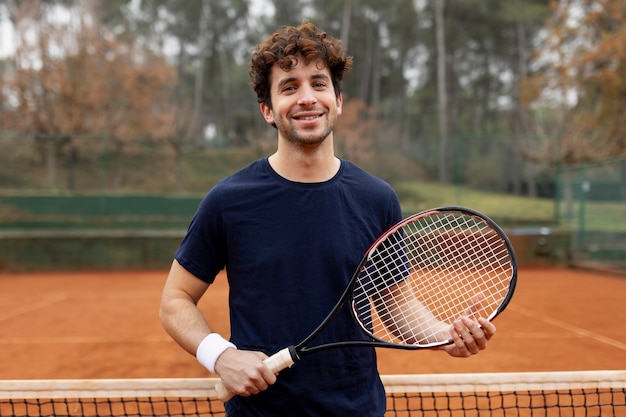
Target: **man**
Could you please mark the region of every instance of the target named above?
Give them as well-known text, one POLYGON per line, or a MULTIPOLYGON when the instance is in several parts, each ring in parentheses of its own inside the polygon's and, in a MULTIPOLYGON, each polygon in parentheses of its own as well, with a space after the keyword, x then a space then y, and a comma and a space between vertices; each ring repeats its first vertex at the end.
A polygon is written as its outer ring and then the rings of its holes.
MULTIPOLYGON (((203 199, 176 254, 163 292, 161 318, 164 328, 189 353, 195 355, 208 370, 219 375, 226 389, 236 395, 226 405, 228 416, 383 416, 385 409, 385 393, 376 368, 376 354, 373 348, 332 349, 307 356, 294 366, 276 375, 262 362, 267 356, 306 337, 323 319, 339 298, 364 252, 377 237, 402 218, 398 197, 388 184, 334 155, 333 129, 344 104, 340 85, 344 75, 351 70, 352 58, 346 56, 338 40, 328 36, 306 20, 301 26, 281 28, 253 51, 250 67, 251 80, 265 121, 277 128, 278 141, 275 153, 252 164, 217 184, 203 199), (231 337, 230 342, 213 332, 196 305, 217 274, 225 268, 228 276, 231 337)), ((443 348, 451 356, 467 357, 482 350, 496 331, 494 325, 482 319, 474 320, 464 316, 448 332, 454 343, 443 348)), ((343 309, 315 342, 365 338, 354 325, 347 309, 343 309)))

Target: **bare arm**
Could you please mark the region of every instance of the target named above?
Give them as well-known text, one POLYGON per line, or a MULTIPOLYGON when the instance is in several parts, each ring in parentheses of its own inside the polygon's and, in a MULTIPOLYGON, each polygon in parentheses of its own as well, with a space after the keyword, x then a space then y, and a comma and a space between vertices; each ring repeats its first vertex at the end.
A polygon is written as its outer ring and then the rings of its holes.
POLYGON ((452 340, 452 344, 446 345, 440 348, 450 355, 456 357, 467 357, 477 353, 487 347, 487 343, 496 332, 496 328, 494 324, 483 318, 474 319, 473 314, 477 310, 484 296, 478 293, 473 299, 473 305, 466 314, 450 325, 437 319, 428 308, 421 303, 414 295, 409 282, 405 281, 384 289, 381 293, 381 299, 388 301, 387 304, 395 307, 388 310, 386 314, 382 314, 383 321, 389 330, 397 337, 406 343, 431 343, 452 340), (390 296, 393 300, 386 298, 390 296))
MULTIPOLYGON (((198 302, 210 285, 194 276, 174 260, 164 287, 160 307, 160 318, 162 325, 168 334, 186 351, 195 357, 199 345, 212 331, 204 316, 197 306, 198 302)), ((215 370, 220 376, 224 385, 229 391, 238 395, 251 395, 265 389, 276 381, 276 377, 262 361, 268 356, 260 352, 241 350, 229 348, 219 355, 215 364, 215 370)))
POLYGON ((416 299, 408 281, 404 281, 382 290, 377 308, 383 322, 392 334, 407 344, 424 344, 445 341, 451 338, 449 331, 451 326, 436 318, 429 309, 416 299), (380 305, 385 305, 385 312, 381 311, 380 305))
POLYGON ((187 352, 195 356, 198 345, 212 331, 202 313, 196 305, 207 289, 209 285, 191 274, 175 260, 172 265, 165 285, 163 290, 160 308, 160 318, 162 325, 168 334, 187 352))

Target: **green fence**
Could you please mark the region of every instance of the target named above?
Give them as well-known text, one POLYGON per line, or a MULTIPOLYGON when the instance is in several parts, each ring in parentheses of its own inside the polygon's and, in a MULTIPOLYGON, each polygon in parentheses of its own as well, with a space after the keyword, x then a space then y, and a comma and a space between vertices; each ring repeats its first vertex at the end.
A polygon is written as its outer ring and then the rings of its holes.
POLYGON ((187 226, 202 197, 136 196, 102 195, 78 195, 56 196, 12 195, 10 196, 0 196, 0 230, 23 229, 77 229, 92 228, 147 229, 162 229, 183 228, 187 226))
MULTIPOLYGON (((0 195, 0 272, 166 269, 170 266, 174 252, 183 236, 202 196, 189 197, 96 195, 41 196, 27 195, 0 195)), ((521 265, 567 265, 568 234, 552 231, 547 228, 537 229, 509 230, 512 242, 516 250, 521 265)))
POLYGON ((201 197, 82 195, 52 196, 16 195, 0 196, 0 271, 17 272, 48 271, 165 269, 171 264, 173 255, 196 209, 201 197))
POLYGON ((624 156, 590 164, 568 165, 560 167, 556 184, 556 212, 560 222, 571 230, 571 247, 572 261, 573 265, 604 267, 614 269, 626 270, 626 157, 624 156))
POLYGON ((39 230, 5 231, 0 230, 0 272, 72 271, 163 270, 170 266, 176 249, 184 235, 184 231, 170 230, 87 230, 39 230))

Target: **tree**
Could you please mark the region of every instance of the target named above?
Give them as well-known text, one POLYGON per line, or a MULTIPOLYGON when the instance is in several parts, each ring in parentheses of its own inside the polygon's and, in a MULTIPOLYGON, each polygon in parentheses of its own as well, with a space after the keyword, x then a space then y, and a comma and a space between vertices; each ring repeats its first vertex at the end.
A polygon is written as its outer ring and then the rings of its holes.
MULTIPOLYGON (((254 106, 254 101, 247 79, 247 60, 251 43, 250 36, 256 32, 249 27, 248 0, 157 0, 139 3, 141 14, 129 18, 138 20, 142 26, 158 27, 178 44, 178 53, 175 57, 180 83, 178 99, 181 104, 190 99, 194 102, 192 128, 189 132, 191 140, 195 146, 217 146, 217 143, 206 143, 203 133, 207 126, 214 126, 216 131, 216 141, 225 146, 248 144, 246 139, 235 136, 240 120, 232 115, 258 111, 254 106)), ((250 118, 247 122, 252 125, 254 120, 250 118)))
POLYGON ((435 21, 436 39, 437 61, 438 114, 439 138, 439 181, 445 183, 449 181, 448 154, 449 156, 448 143, 448 117, 446 67, 445 29, 444 16, 445 0, 435 0, 435 21))
POLYGON ((535 51, 535 71, 523 80, 522 87, 526 92, 524 99, 537 109, 560 108, 561 117, 549 121, 554 127, 545 127, 547 134, 556 136, 557 140, 549 143, 543 148, 529 153, 537 159, 548 157, 562 162, 573 163, 601 159, 626 152, 626 45, 626 5, 623 0, 565 0, 551 3, 553 14, 548 26, 549 31, 542 44, 535 51))
POLYGON ((48 167, 47 186, 54 186, 56 179, 56 159, 63 151, 76 152, 76 140, 82 137, 108 139, 114 146, 114 154, 119 154, 127 144, 137 140, 162 140, 163 127, 170 123, 169 100, 176 82, 176 74, 161 56, 132 43, 118 41, 117 37, 100 24, 88 1, 81 6, 65 10, 75 18, 76 26, 70 26, 65 22, 54 21, 51 13, 44 13, 45 5, 37 1, 24 1, 13 11, 19 37, 16 55, 16 67, 14 76, 9 86, 17 102, 14 129, 33 135, 48 167), (34 32, 38 35, 32 42, 29 34, 34 32))

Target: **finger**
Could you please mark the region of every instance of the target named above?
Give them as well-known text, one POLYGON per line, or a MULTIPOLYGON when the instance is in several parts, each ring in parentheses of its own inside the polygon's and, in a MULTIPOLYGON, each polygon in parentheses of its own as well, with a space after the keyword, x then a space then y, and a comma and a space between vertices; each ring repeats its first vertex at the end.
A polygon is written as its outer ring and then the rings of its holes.
POLYGON ((460 336, 465 347, 470 354, 475 354, 486 348, 488 339, 478 323, 467 317, 464 317, 455 323, 455 329, 460 336))
POLYGON ((470 300, 471 304, 469 308, 465 311, 464 315, 467 316, 472 316, 477 312, 481 310, 482 306, 482 301, 486 298, 482 292, 480 292, 473 296, 470 300))
POLYGON ((249 379, 244 383, 242 387, 237 393, 241 396, 248 396, 256 394, 268 388, 269 385, 262 378, 258 377, 254 377, 249 379))
POLYGON ((268 386, 266 383, 262 382, 258 382, 249 390, 251 394, 257 394, 262 391, 268 388, 268 386))
POLYGON ((455 328, 462 340, 464 344, 469 351, 473 353, 477 353, 477 347, 475 339, 470 329, 471 324, 467 323, 472 320, 464 316, 460 321, 455 322, 455 328))
MULTIPOLYGON (((473 344, 479 349, 477 350, 484 350, 487 346, 487 342, 491 336, 487 336, 487 335, 479 323, 475 322, 468 318, 464 318, 464 323, 467 327, 467 331, 471 334, 473 344)), ((479 353, 471 349, 473 353, 479 353)))
POLYGON ((491 339, 496 332, 496 327, 493 323, 486 319, 482 318, 478 319, 479 324, 484 333, 487 340, 491 339))
POLYGON ((277 374, 273 372, 270 368, 266 366, 264 370, 262 370, 262 376, 265 387, 262 389, 265 389, 270 385, 274 384, 276 382, 277 378, 277 374))
POLYGON ((471 351, 470 353, 461 335, 454 326, 450 331, 450 335, 452 336, 453 344, 445 346, 445 350, 453 356, 460 357, 466 357, 471 356, 471 351))

